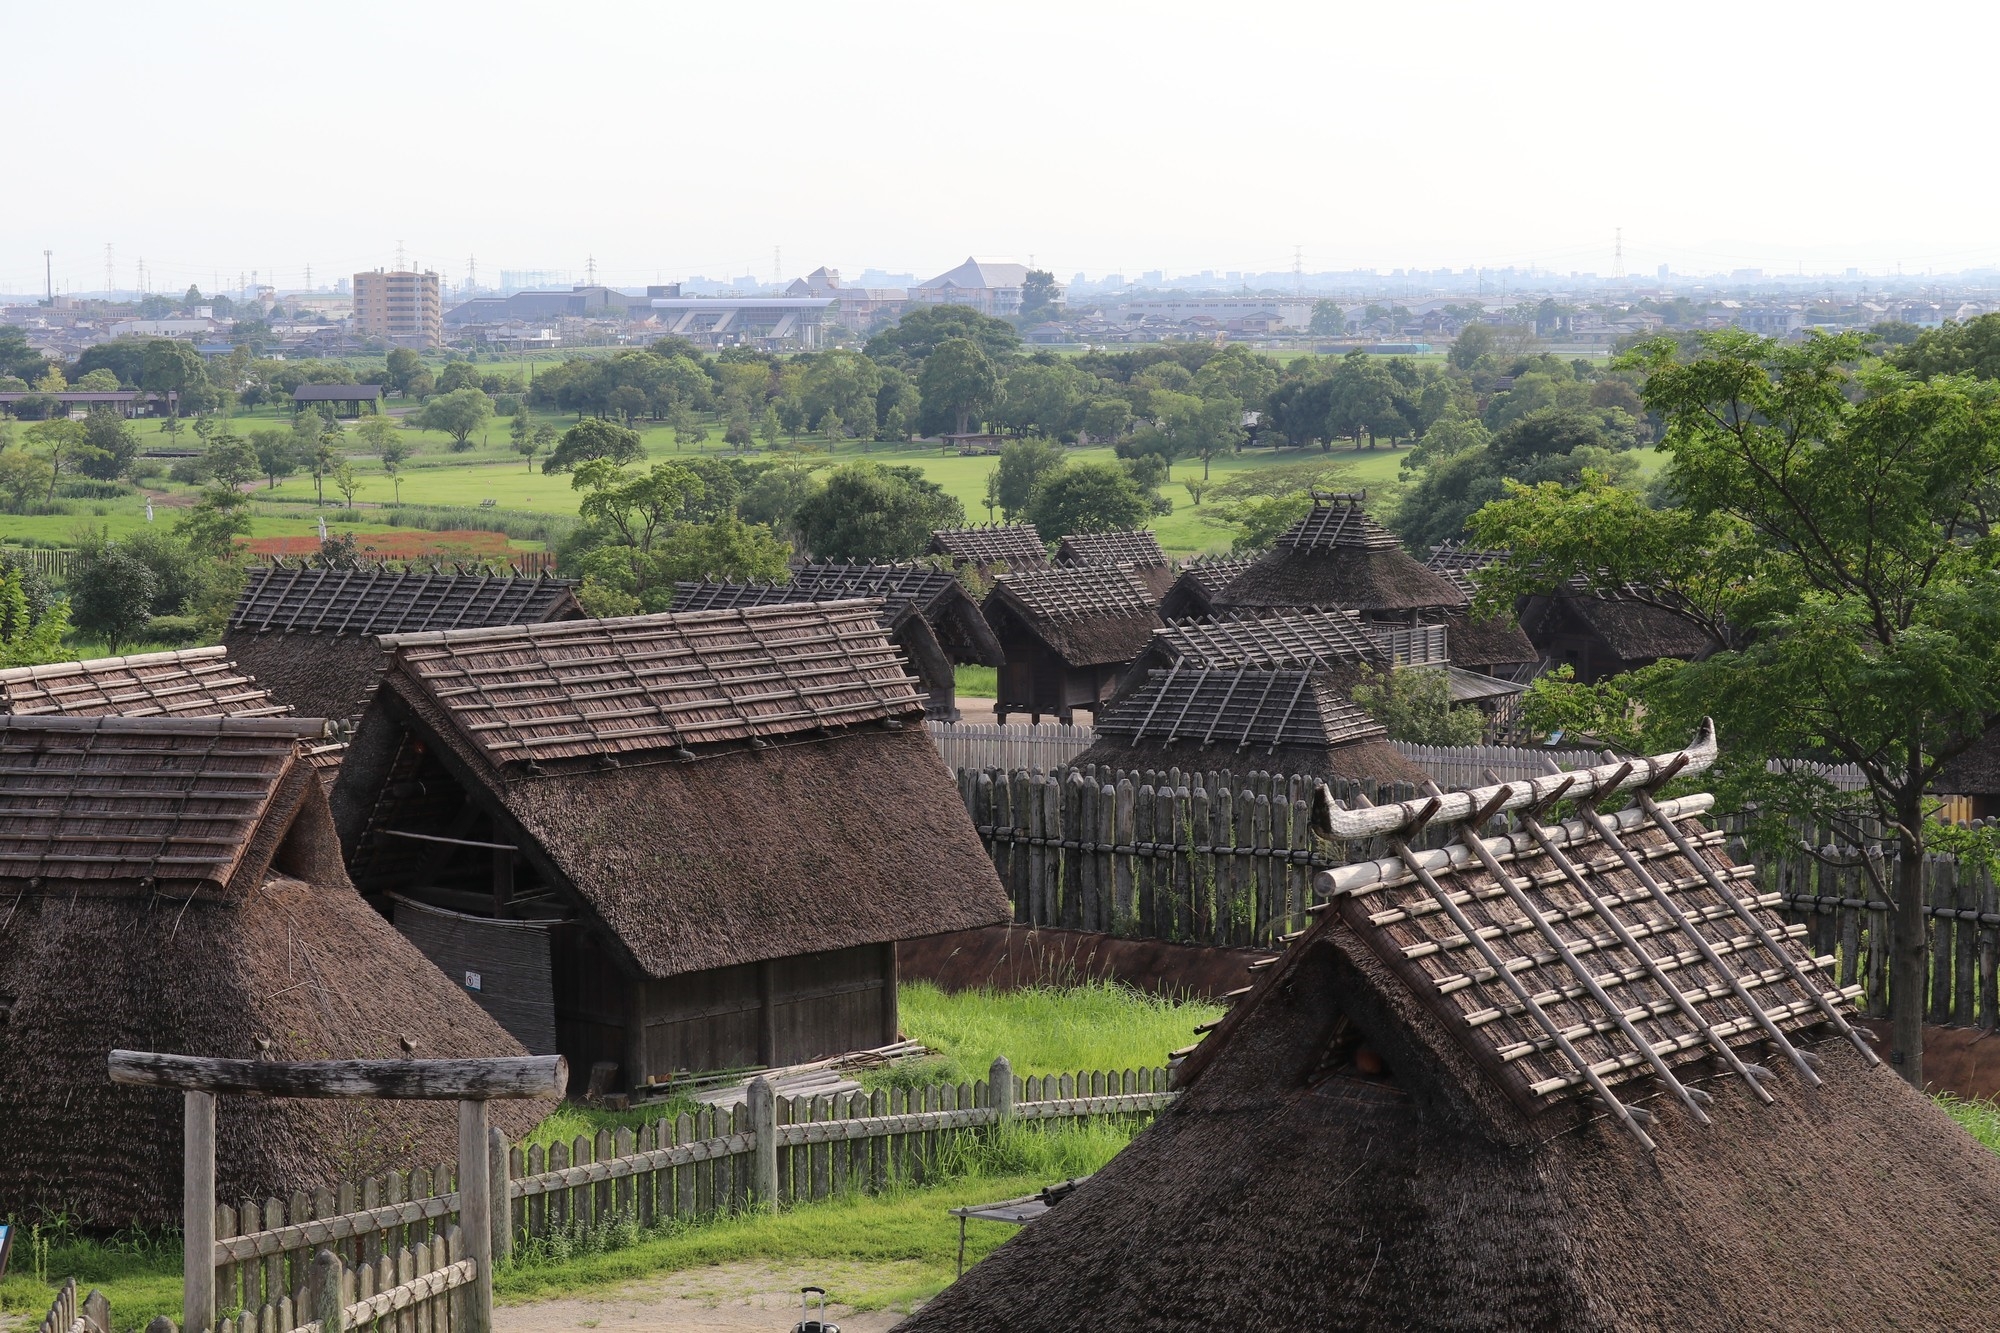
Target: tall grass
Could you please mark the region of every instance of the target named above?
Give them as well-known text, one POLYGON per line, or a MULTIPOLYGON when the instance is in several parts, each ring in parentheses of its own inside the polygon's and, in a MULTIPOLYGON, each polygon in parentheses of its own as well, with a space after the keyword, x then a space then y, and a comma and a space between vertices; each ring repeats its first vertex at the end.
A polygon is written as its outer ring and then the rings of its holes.
POLYGON ((2000 1099, 1966 1099, 1947 1093, 1935 1097, 1938 1105, 1960 1123, 1976 1140, 1989 1149, 2000 1154, 2000 1099))
POLYGON ((553 547, 574 533, 579 523, 574 516, 513 510, 483 509, 479 507, 407 504, 386 506, 377 511, 383 522, 391 525, 433 531, 475 530, 501 532, 513 539, 539 541, 553 547))
POLYGON ((870 1074, 863 1082, 915 1084, 985 1078, 994 1057, 1005 1054, 1019 1076, 1163 1065, 1169 1052, 1192 1042, 1194 1026, 1221 1016, 1223 1007, 1204 1001, 1154 996, 1108 981, 1044 986, 1011 991, 971 990, 949 994, 926 982, 899 986, 900 1021, 905 1035, 939 1052, 939 1057, 870 1074))
POLYGON ((110 1302, 114 1331, 140 1329, 156 1315, 180 1316, 183 1254, 177 1231, 127 1230, 99 1236, 85 1233, 64 1217, 26 1221, 10 1217, 17 1231, 7 1276, 0 1280, 0 1316, 25 1315, 32 1322, 46 1313, 61 1283, 75 1275, 81 1288, 101 1290, 110 1302))
POLYGON ((958 695, 973 698, 993 698, 997 696, 997 667, 959 664, 955 668, 955 690, 958 695))

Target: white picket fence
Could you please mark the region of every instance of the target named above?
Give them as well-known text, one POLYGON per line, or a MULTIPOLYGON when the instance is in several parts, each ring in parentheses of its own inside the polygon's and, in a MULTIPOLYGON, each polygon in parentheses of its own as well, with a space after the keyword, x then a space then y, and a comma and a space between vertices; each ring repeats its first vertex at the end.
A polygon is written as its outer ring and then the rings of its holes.
MULTIPOLYGON (((1092 745, 1095 739, 1091 726, 1062 724, 1016 725, 930 722, 927 727, 949 769, 1054 771, 1067 766, 1092 745)), ((1564 769, 1587 767, 1599 760, 1592 750, 1497 746, 1435 747, 1396 742, 1396 748, 1407 758, 1425 769, 1439 785, 1448 789, 1484 785, 1488 769, 1504 781, 1522 780, 1545 774, 1545 756, 1564 769)))

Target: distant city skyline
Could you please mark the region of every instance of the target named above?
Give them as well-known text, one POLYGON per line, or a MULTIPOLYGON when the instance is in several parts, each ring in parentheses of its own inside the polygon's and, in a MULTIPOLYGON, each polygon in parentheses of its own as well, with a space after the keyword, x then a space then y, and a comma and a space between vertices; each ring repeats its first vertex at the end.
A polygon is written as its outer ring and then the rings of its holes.
POLYGON ((0 292, 40 292, 46 267, 71 292, 136 287, 142 258, 151 290, 232 288, 251 271, 283 288, 392 263, 398 250, 460 286, 468 268, 585 270, 621 287, 688 277, 798 276, 819 265, 931 275, 974 256, 1029 261, 1058 275, 1227 272, 1341 271, 1486 267, 1611 274, 1619 229, 1626 273, 1894 274, 2000 266, 2000 179, 1978 169, 1954 127, 1984 123, 1980 81, 1939 70, 1939 56, 1983 48, 2000 29, 1992 7, 1950 4, 1865 25, 1838 11, 1694 0, 1666 12, 1547 0, 1525 4, 1081 4, 769 3, 752 10, 595 0, 558 8, 499 0, 477 6, 343 5, 337 51, 318 12, 277 7, 174 7, 106 0, 91 21, 116 41, 84 41, 73 12, 49 5, 12 14, 0 107, 25 163, 40 145, 51 170, 18 172, 0 221, 0 292))

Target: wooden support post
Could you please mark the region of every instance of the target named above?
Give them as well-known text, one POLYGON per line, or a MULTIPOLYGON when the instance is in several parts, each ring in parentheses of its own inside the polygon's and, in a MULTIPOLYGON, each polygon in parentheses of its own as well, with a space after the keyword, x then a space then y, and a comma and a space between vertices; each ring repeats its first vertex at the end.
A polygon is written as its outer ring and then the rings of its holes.
POLYGON ((883 975, 883 991, 881 999, 881 1040, 884 1045, 899 1041, 898 955, 896 942, 892 940, 884 944, 883 975))
POLYGON ((459 1101, 458 1184, 459 1188, 461 1249, 458 1256, 474 1261, 474 1279, 463 1291, 463 1299, 457 1302, 460 1316, 456 1333, 491 1333, 493 1295, 487 1104, 484 1100, 468 1099, 459 1101))
POLYGON ((626 1087, 635 1095, 648 1086, 652 1075, 647 1033, 647 1024, 650 1011, 649 1000, 649 983, 643 976, 628 982, 624 1050, 624 1070, 626 1087))
POLYGON ((996 1112, 998 1122, 1004 1124, 1015 1117, 1015 1086, 1010 1061, 1002 1054, 993 1060, 989 1073, 989 1095, 996 1112))
POLYGON ((216 1140, 216 1100, 213 1092, 189 1091, 184 1093, 184 1188, 183 1211, 184 1271, 183 1327, 186 1333, 209 1333, 215 1322, 216 1295, 214 1257, 216 1208, 215 1160, 216 1140))
POLYGON ((768 1067, 778 1065, 776 1030, 774 960, 767 959, 758 964, 757 978, 759 1006, 758 1017, 758 1062, 768 1067))
POLYGON ((778 1146, 776 1097, 769 1079, 760 1076, 751 1081, 746 1092, 751 1127, 755 1140, 753 1155, 753 1176, 754 1204, 761 1208, 775 1208, 778 1196, 778 1146))
POLYGON ((310 1274, 310 1293, 312 1317, 319 1322, 321 1333, 343 1333, 345 1314, 343 1267, 340 1257, 328 1248, 321 1248, 313 1258, 310 1274))
POLYGON ((497 1127, 488 1126, 488 1169, 490 1200, 490 1230, 492 1254, 495 1264, 511 1261, 514 1242, 509 1174, 509 1148, 504 1133, 497 1127))
POLYGON ((495 847, 492 851, 492 882, 493 910, 495 918, 506 918, 509 914, 509 907, 513 894, 515 853, 513 849, 495 847))

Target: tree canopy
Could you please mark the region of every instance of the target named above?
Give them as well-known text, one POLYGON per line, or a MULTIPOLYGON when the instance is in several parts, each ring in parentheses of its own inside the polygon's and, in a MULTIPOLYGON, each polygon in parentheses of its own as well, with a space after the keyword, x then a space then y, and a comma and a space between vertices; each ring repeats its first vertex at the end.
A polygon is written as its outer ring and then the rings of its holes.
POLYGON ((933 529, 962 526, 965 520, 963 505, 915 468, 860 462, 833 469, 822 488, 797 506, 793 522, 812 557, 825 560, 889 561, 913 559, 926 549, 933 529))

